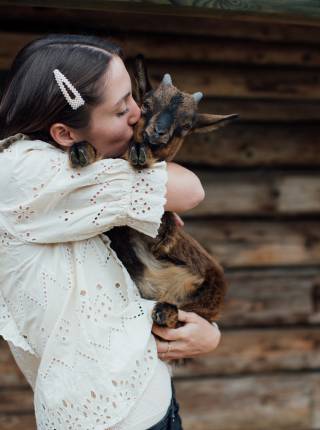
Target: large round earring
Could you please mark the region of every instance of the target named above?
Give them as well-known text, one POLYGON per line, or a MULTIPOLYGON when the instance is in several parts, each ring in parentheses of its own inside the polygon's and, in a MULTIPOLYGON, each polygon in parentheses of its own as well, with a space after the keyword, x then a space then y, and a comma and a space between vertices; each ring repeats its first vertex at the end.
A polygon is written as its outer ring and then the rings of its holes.
POLYGON ((76 168, 79 167, 84 167, 88 165, 93 163, 96 159, 96 150, 91 144, 86 141, 82 141, 73 144, 69 150, 69 159, 72 167, 76 168))

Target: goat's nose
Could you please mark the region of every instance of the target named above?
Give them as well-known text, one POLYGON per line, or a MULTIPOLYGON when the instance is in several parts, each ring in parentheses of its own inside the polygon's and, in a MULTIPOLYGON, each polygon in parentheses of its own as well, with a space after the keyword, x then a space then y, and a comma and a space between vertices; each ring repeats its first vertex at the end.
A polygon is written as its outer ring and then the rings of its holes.
POLYGON ((172 120, 172 118, 169 112, 165 111, 159 115, 155 124, 155 131, 159 137, 165 134, 166 132, 170 127, 172 120))
POLYGON ((165 134, 165 128, 160 126, 161 125, 156 124, 155 129, 156 134, 159 136, 161 136, 165 134))

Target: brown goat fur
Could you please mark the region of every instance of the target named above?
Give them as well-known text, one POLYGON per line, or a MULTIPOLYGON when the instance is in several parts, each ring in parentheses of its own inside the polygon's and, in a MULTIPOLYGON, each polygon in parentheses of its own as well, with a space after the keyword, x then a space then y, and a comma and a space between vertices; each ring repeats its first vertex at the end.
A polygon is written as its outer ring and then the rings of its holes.
MULTIPOLYGON (((201 245, 176 224, 174 214, 165 211, 157 237, 153 239, 128 227, 117 227, 106 233, 111 240, 111 245, 135 282, 142 297, 157 301, 152 314, 153 320, 159 325, 173 328, 179 326, 178 317, 178 309, 195 312, 209 321, 217 320, 226 291, 226 284, 222 267, 201 245)), ((138 102, 141 107, 141 118, 135 127, 134 138, 125 157, 138 169, 150 167, 158 160, 172 160, 180 148, 186 135, 195 132, 208 132, 233 119, 238 115, 225 115, 197 114, 197 97, 180 91, 172 85, 170 77, 166 77, 154 91, 150 86, 143 60, 138 58, 136 68, 138 102)))
MULTIPOLYGON (((164 212, 158 234, 154 239, 128 227, 116 227, 106 233, 111 241, 111 245, 135 282, 142 297, 157 301, 152 314, 154 322, 161 326, 174 328, 179 326, 178 309, 196 313, 209 321, 217 320, 226 291, 226 284, 222 267, 201 245, 176 224, 174 214, 170 212, 164 212)), ((238 115, 224 115, 201 114, 197 112, 197 105, 203 94, 199 93, 192 95, 181 91, 172 85, 170 76, 166 75, 161 83, 153 90, 150 84, 143 58, 137 58, 135 75, 136 83, 136 99, 141 108, 141 117, 134 129, 134 137, 124 157, 137 169, 151 167, 155 162, 164 160, 169 161, 173 159, 183 143, 185 137, 189 134, 197 132, 209 132, 216 129, 234 119, 238 115)), ((75 167, 84 166, 95 161, 95 150, 86 142, 80 142, 72 146, 70 157, 71 162, 75 167)))

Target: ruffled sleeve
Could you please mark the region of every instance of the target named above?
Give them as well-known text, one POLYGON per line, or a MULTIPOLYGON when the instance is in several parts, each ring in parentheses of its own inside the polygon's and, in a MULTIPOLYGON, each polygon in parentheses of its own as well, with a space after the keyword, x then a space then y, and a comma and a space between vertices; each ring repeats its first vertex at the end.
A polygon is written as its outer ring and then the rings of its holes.
POLYGON ((84 168, 74 169, 69 166, 68 157, 65 152, 41 141, 23 141, 17 143, 15 151, 10 157, 0 157, 0 166, 3 180, 0 195, 0 217, 6 229, 15 236, 27 242, 42 243, 66 242, 86 239, 102 233, 116 226, 127 225, 151 237, 156 236, 164 209, 167 177, 166 162, 158 162, 151 168, 140 170, 133 169, 128 162, 122 159, 106 159, 98 161, 84 168))
POLYGON ((32 355, 36 355, 35 351, 32 348, 27 341, 22 335, 19 330, 0 291, 0 334, 6 341, 10 341, 12 344, 21 349, 32 354, 32 355))

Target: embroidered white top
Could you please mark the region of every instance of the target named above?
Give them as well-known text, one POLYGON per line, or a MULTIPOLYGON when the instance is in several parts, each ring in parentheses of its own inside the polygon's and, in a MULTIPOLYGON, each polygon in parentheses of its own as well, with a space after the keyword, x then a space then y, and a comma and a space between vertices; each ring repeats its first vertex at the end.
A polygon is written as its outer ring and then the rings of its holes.
POLYGON ((164 209, 167 174, 165 162, 156 163, 154 167, 139 171, 134 170, 127 161, 120 159, 104 159, 82 169, 70 169, 66 152, 42 141, 30 139, 20 134, 15 137, 16 142, 0 154, 1 185, 0 190, 0 333, 8 342, 19 366, 34 390, 34 404, 38 430, 67 429, 97 430, 116 429, 142 429, 139 419, 148 427, 159 421, 166 411, 171 398, 170 369, 157 356, 156 344, 151 331, 152 322, 150 313, 154 302, 142 298, 126 270, 111 248, 109 238, 102 233, 115 226, 127 225, 151 237, 156 236, 164 209), (145 404, 151 394, 155 396, 160 384, 161 388, 158 405, 149 412, 145 404))

